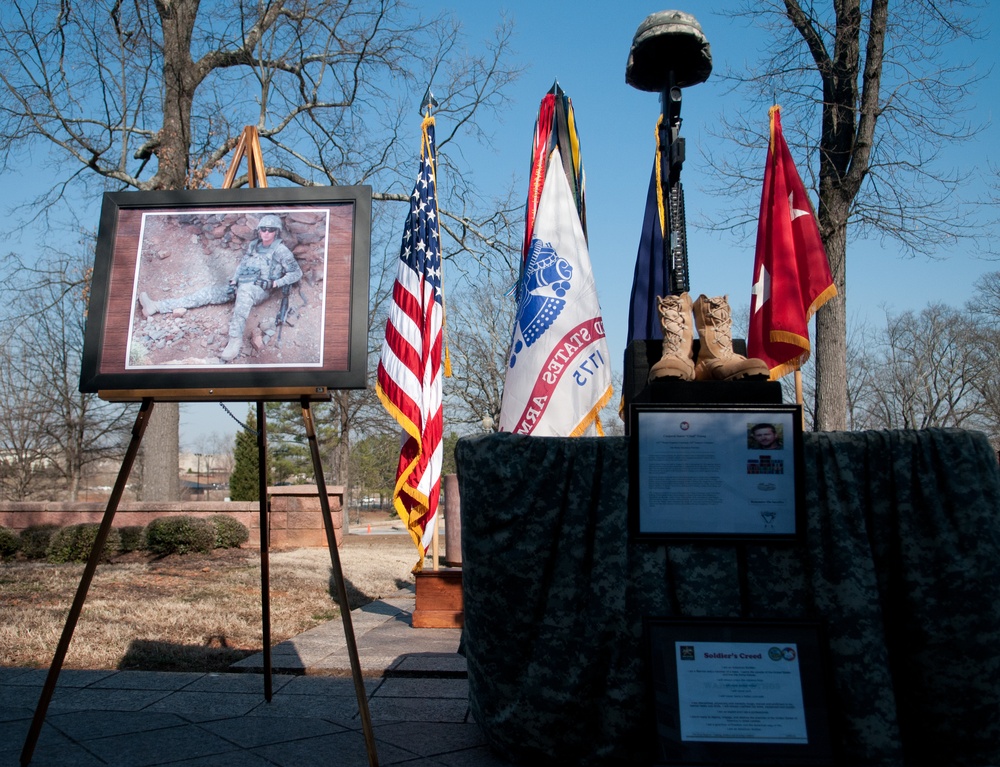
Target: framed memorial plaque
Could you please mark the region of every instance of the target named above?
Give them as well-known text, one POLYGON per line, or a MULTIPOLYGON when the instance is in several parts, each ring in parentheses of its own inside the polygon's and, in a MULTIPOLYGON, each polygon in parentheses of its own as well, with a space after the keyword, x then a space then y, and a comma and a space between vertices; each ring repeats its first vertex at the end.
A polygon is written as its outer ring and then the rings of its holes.
POLYGON ((655 765, 757 765, 818 766, 834 764, 825 676, 826 656, 818 624, 789 622, 736 622, 728 620, 650 618, 645 621, 644 632, 653 699, 655 765))
POLYGON ((657 540, 677 539, 793 541, 804 534, 802 491, 802 423, 800 405, 712 406, 672 405, 642 403, 630 406, 629 469, 629 522, 631 538, 657 540))

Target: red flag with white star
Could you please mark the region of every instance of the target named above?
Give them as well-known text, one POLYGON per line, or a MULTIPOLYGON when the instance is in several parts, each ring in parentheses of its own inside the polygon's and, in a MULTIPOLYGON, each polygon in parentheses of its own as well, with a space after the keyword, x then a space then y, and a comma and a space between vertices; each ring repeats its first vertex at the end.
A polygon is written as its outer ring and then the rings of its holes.
POLYGON ((808 321, 821 306, 837 294, 815 215, 782 133, 779 106, 770 108, 770 138, 759 217, 748 336, 748 356, 764 360, 770 369, 770 379, 775 380, 802 367, 810 355, 808 321))

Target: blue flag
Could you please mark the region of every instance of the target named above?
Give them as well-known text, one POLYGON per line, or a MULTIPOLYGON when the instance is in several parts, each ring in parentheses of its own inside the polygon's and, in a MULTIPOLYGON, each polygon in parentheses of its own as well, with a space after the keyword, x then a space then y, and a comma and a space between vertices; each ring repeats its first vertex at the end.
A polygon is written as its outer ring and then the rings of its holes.
POLYGON ((651 175, 634 274, 630 304, 626 350, 634 340, 662 339, 662 329, 657 311, 656 296, 666 296, 669 292, 669 281, 663 253, 663 240, 661 200, 663 195, 658 195, 658 167, 655 161, 651 175))

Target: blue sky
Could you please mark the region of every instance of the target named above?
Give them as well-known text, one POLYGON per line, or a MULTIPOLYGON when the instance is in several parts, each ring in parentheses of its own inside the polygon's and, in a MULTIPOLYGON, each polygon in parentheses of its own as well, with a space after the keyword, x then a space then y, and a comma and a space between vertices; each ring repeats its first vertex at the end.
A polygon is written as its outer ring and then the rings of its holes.
MULTIPOLYGON (((483 189, 497 189, 516 176, 525 194, 531 138, 539 101, 556 79, 574 102, 586 174, 590 252, 614 365, 621 371, 632 274, 654 147, 654 128, 660 109, 658 94, 638 91, 624 83, 625 64, 634 32, 643 18, 663 7, 630 0, 597 5, 569 0, 508 0, 499 4, 427 0, 419 5, 425 14, 452 8, 473 41, 486 37, 503 11, 514 20, 517 58, 529 67, 511 93, 513 104, 494 127, 490 146, 465 152, 483 189)), ((708 82, 683 90, 682 133, 687 142, 687 157, 682 176, 686 197, 692 294, 728 295, 735 310, 749 305, 754 242, 699 229, 698 220, 727 202, 704 192, 710 180, 702 151, 722 148, 709 132, 724 110, 740 109, 739 99, 728 93, 720 73, 753 66, 762 35, 731 16, 738 0, 673 5, 697 16, 712 47, 714 70, 708 82)), ((931 258, 902 258, 893 245, 853 241, 848 252, 848 313, 852 320, 881 323, 883 305, 894 311, 918 309, 935 300, 958 306, 970 296, 977 277, 1000 268, 1000 262, 974 258, 971 246, 931 258)), ((990 37, 971 48, 986 79, 974 95, 977 121, 990 122, 1000 97, 998 79, 995 29, 1000 28, 1000 4, 989 4, 982 17, 990 37)), ((182 449, 201 449, 210 434, 233 435, 238 426, 216 403, 182 406, 182 449)), ((963 146, 962 157, 976 157, 976 164, 985 172, 990 162, 1000 165, 1000 127, 990 124, 973 144, 963 146)), ((418 102, 423 92, 414 94, 413 125, 415 153, 419 145, 418 102)), ((766 129, 767 113, 758 115, 762 132, 766 129)), ((245 405, 229 408, 242 417, 245 405)), ((800 169, 806 158, 795 156, 800 169)))
MULTIPOLYGON (((596 5, 566 0, 509 0, 498 6, 476 3, 424 2, 421 6, 425 13, 452 8, 472 39, 484 39, 502 11, 515 21, 515 49, 528 68, 512 92, 514 103, 495 127, 491 148, 466 153, 485 188, 496 188, 516 176, 525 190, 533 128, 540 101, 556 79, 574 103, 586 174, 589 245, 612 358, 619 372, 624 351, 631 281, 654 149, 654 129, 660 110, 659 95, 634 89, 625 83, 625 64, 637 25, 662 7, 632 0, 596 5)), ((720 76, 683 90, 682 131, 688 146, 682 177, 686 195, 691 293, 727 294, 735 310, 749 306, 754 242, 700 229, 697 224, 705 213, 727 203, 706 193, 709 180, 702 150, 716 148, 709 133, 723 110, 740 108, 720 76)), ((892 244, 854 242, 848 253, 848 313, 852 320, 879 323, 884 320, 883 306, 893 311, 921 308, 933 301, 959 306, 971 295, 974 281, 982 274, 1000 269, 1000 261, 986 261, 971 255, 971 247, 936 257, 902 257, 892 244)), ((737 1, 672 5, 695 15, 712 46, 713 73, 753 66, 763 34, 730 15, 737 1)), ((190 442, 195 434, 219 430, 230 432, 237 426, 217 405, 185 406, 182 412, 182 439, 190 442)), ((1000 27, 1000 5, 990 4, 982 19, 991 36, 973 49, 983 74, 996 65, 995 29, 1000 27)), ((977 120, 990 121, 998 101, 1000 71, 993 71, 975 95, 977 120)), ((975 143, 962 149, 982 157, 981 168, 1000 159, 1000 126, 990 125, 975 143)), ((415 105, 414 125, 415 147, 420 124, 415 105)), ((766 130, 767 113, 760 114, 761 130, 766 130)))
MULTIPOLYGON (((519 28, 520 52, 532 65, 517 89, 518 101, 505 122, 494 161, 524 176, 538 102, 556 78, 574 102, 587 178, 588 222, 591 256, 614 357, 622 357, 631 278, 654 147, 653 130, 660 109, 658 95, 635 90, 624 83, 625 63, 635 28, 655 7, 627 0, 608 5, 613 15, 588 10, 566 11, 570 4, 559 2, 506 3, 519 28), (556 36, 549 31, 560 23, 563 31, 556 36)), ((754 243, 697 228, 703 214, 727 203, 704 193, 709 179, 702 149, 719 149, 709 130, 723 111, 740 108, 719 76, 683 91, 682 134, 687 139, 687 157, 682 176, 686 196, 692 293, 729 294, 732 305, 749 304, 754 243)), ((960 304, 970 295, 975 278, 985 272, 1000 269, 1000 262, 977 259, 964 251, 941 253, 936 261, 922 257, 902 259, 895 247, 863 242, 853 243, 848 256, 848 313, 878 321, 883 303, 895 309, 920 308, 931 300, 960 304)), ((725 14, 736 2, 691 3, 686 9, 698 18, 712 47, 714 73, 753 65, 761 33, 725 14)), ((983 163, 1000 160, 998 126, 989 126, 974 143, 962 149, 982 157, 983 163)), ((999 71, 994 73, 977 89, 977 119, 990 120, 997 101, 999 71)), ((992 38, 975 47, 983 73, 997 62, 992 38)), ((989 28, 1000 22, 1000 9, 992 4, 984 24, 989 28)), ((767 127, 767 113, 759 115, 762 133, 767 127)), ((800 165, 808 158, 795 157, 800 165)))

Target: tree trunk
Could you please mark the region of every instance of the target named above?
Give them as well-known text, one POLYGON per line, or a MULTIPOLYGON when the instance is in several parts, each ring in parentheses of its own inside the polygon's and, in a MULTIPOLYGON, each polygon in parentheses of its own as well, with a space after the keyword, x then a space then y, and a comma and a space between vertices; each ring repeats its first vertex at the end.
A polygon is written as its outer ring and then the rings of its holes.
POLYGON ((825 43, 812 8, 806 13, 798 0, 785 0, 786 14, 808 46, 822 82, 823 97, 819 179, 819 226, 838 295, 826 303, 816 314, 816 351, 815 429, 823 431, 847 429, 847 408, 846 235, 852 200, 856 198, 868 169, 879 105, 879 93, 888 0, 874 0, 871 6, 869 35, 864 58, 863 89, 859 92, 862 58, 861 36, 865 18, 859 0, 847 0, 835 3, 836 23, 832 48, 825 43))
POLYGON ((143 468, 142 501, 151 501, 174 502, 180 500, 178 448, 179 408, 178 403, 156 403, 153 408, 143 438, 143 468))
POLYGON ((73 455, 71 470, 67 479, 67 489, 66 493, 68 500, 75 502, 79 501, 80 492, 82 481, 82 466, 78 455, 73 455))
MULTIPOLYGON (((163 62, 164 75, 163 122, 156 151, 157 169, 147 188, 155 190, 181 190, 187 187, 189 167, 191 110, 197 82, 191 52, 192 33, 199 3, 195 0, 156 0, 163 36, 163 62)), ((144 444, 143 501, 180 501, 180 489, 178 469, 179 445, 179 404, 172 402, 162 402, 155 405, 143 439, 144 444)))
POLYGON ((826 232, 825 245, 833 278, 838 294, 817 311, 815 333, 816 337, 815 348, 816 381, 815 396, 815 431, 834 431, 846 429, 847 397, 847 377, 846 252, 847 217, 827 208, 825 214, 821 208, 820 220, 821 230, 826 232), (829 219, 836 219, 837 223, 831 224, 829 219))
MULTIPOLYGON (((333 456, 339 481, 344 488, 345 510, 344 519, 345 523, 349 522, 348 504, 351 494, 350 474, 349 470, 350 460, 350 428, 351 424, 350 409, 350 391, 342 390, 335 393, 334 401, 339 419, 339 435, 333 456)), ((357 520, 360 525, 360 509, 357 520)))
POLYGON ((160 132, 160 144, 156 151, 158 166, 151 183, 154 189, 178 190, 187 187, 190 163, 192 106, 198 83, 196 68, 191 55, 192 36, 199 5, 198 0, 157 0, 163 38, 163 123, 160 132))

